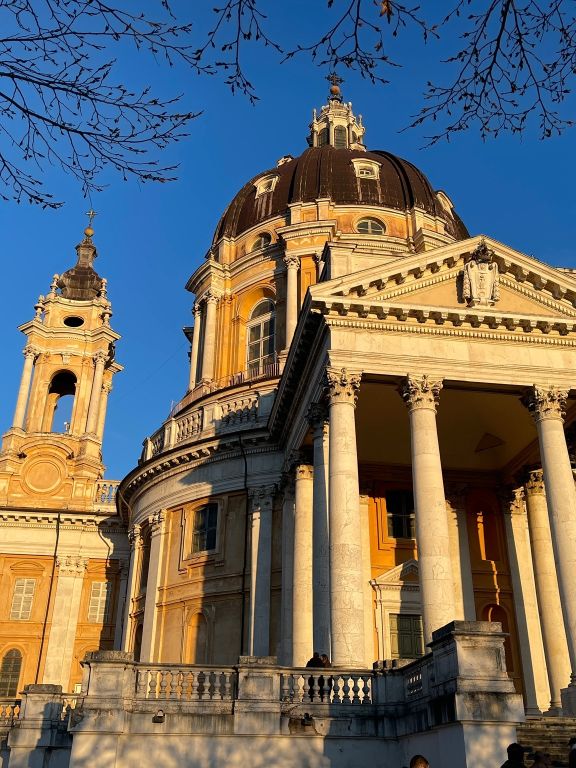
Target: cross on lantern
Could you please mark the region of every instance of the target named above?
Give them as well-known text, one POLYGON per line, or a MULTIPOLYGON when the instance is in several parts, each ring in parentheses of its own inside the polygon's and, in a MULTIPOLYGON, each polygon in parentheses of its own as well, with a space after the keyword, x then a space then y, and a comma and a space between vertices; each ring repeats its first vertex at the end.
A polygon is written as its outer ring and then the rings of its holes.
POLYGON ((89 226, 92 227, 92 223, 94 218, 97 214, 92 208, 85 214, 88 216, 89 220, 89 226))

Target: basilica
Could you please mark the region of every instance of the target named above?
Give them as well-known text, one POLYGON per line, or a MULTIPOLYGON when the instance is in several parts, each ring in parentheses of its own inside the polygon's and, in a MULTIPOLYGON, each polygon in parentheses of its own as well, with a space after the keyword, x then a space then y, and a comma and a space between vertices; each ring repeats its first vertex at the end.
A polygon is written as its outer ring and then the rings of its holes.
POLYGON ((1 546, 0 691, 8 719, 6 766, 24 766, 49 732, 55 766, 131 766, 143 761, 200 768, 224 765, 401 766, 421 752, 433 767, 476 768, 504 763, 507 744, 576 722, 576 590, 576 491, 572 466, 576 398, 576 271, 547 265, 483 234, 470 234, 446 192, 435 190, 420 169, 392 153, 366 149, 364 123, 333 83, 327 105, 314 112, 303 154, 280 156, 275 166, 248 180, 223 213, 206 256, 185 287, 193 295, 188 388, 163 424, 145 440, 139 464, 118 484, 104 480, 100 449, 112 376, 119 372, 106 283, 96 272, 92 227, 87 228, 76 266, 56 278, 22 331, 28 337, 13 426, 4 436, 0 458, 0 525, 10 529, 1 546), (71 420, 62 434, 53 429, 54 407, 67 394, 73 400, 71 420), (315 651, 329 658, 330 673, 304 669, 315 651), (37 713, 59 712, 57 731, 37 713))

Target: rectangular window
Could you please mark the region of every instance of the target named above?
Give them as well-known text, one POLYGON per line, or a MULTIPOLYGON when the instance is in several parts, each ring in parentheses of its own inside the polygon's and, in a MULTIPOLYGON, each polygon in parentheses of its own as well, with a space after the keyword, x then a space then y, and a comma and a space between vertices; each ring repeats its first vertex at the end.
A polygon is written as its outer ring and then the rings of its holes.
POLYGON ((214 503, 210 503, 194 511, 193 516, 193 524, 191 554, 194 554, 215 549, 216 545, 217 520, 218 512, 218 504, 214 503))
POLYGON ((35 590, 36 580, 28 578, 18 578, 15 583, 10 615, 10 619, 15 620, 29 620, 31 613, 34 594, 35 590))
POLYGON ((387 491, 385 495, 388 526, 388 536, 394 538, 415 538, 415 526, 414 503, 412 491, 398 490, 387 491))
POLYGON ((88 622, 101 624, 109 622, 110 600, 110 585, 106 582, 93 582, 91 586, 91 591, 88 612, 88 622))
POLYGON ((390 630, 390 637, 392 658, 416 658, 422 656, 424 652, 422 621, 421 616, 417 615, 397 614, 389 614, 390 630))

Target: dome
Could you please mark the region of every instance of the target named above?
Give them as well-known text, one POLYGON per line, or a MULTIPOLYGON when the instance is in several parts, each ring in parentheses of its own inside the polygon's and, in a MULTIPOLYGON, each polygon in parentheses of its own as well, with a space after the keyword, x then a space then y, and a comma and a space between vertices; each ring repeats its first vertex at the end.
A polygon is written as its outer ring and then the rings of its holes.
POLYGON ((386 151, 343 148, 338 148, 327 144, 323 146, 312 146, 297 158, 283 158, 278 167, 259 174, 246 184, 233 199, 220 221, 214 237, 214 243, 224 236, 235 237, 269 219, 283 215, 290 204, 311 202, 328 197, 334 204, 379 207, 404 211, 416 207, 445 221, 447 233, 457 240, 469 238, 467 229, 445 196, 436 192, 425 175, 413 164, 386 151), (377 169, 372 177, 358 176, 357 163, 363 161, 377 169), (270 189, 262 191, 259 180, 274 179, 270 189))

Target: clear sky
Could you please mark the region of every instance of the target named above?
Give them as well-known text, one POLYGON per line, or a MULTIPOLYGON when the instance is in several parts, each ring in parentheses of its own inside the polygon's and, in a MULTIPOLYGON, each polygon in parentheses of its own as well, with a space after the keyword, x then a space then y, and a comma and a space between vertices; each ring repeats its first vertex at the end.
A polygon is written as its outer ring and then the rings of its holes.
MULTIPOLYGON (((328 86, 324 72, 302 57, 282 65, 267 50, 253 48, 247 57, 247 69, 261 99, 254 108, 241 96, 232 96, 220 80, 159 68, 132 53, 120 65, 123 78, 136 78, 166 92, 183 92, 186 105, 204 112, 192 125, 188 139, 169 150, 166 159, 180 162, 179 180, 170 184, 141 186, 109 176, 107 189, 94 197, 98 273, 107 279, 114 312, 111 325, 123 336, 117 346, 117 359, 126 369, 116 377, 109 403, 104 449, 107 477, 119 479, 136 464, 143 439, 157 429, 186 389, 188 374, 188 345, 181 329, 191 323, 192 296, 183 289, 187 278, 203 260, 219 218, 232 197, 252 176, 274 166, 279 156, 303 152, 312 110, 326 102, 328 86)), ((575 128, 558 138, 539 141, 535 125, 521 137, 503 136, 485 143, 473 132, 424 150, 426 131, 401 131, 418 109, 426 79, 444 76, 435 61, 443 56, 441 45, 421 46, 418 38, 407 36, 394 42, 403 67, 390 72, 391 85, 373 86, 355 75, 344 73, 343 95, 364 118, 367 148, 388 150, 412 161, 424 171, 435 187, 446 190, 472 235, 483 233, 553 265, 576 267, 575 128)), ((5 368, 0 381, 0 428, 3 433, 11 423, 23 360, 24 339, 16 326, 32 317, 37 296, 48 292, 52 275, 72 266, 90 205, 72 180, 50 173, 46 174, 67 204, 59 211, 46 211, 29 205, 0 204, 3 258, 2 300, 0 312, 0 340, 5 368)), ((275 21, 284 30, 309 37, 325 12, 325 3, 300 0, 279 3, 275 21)), ((202 23, 207 23, 213 3, 181 1, 175 8, 195 7, 202 23)))

